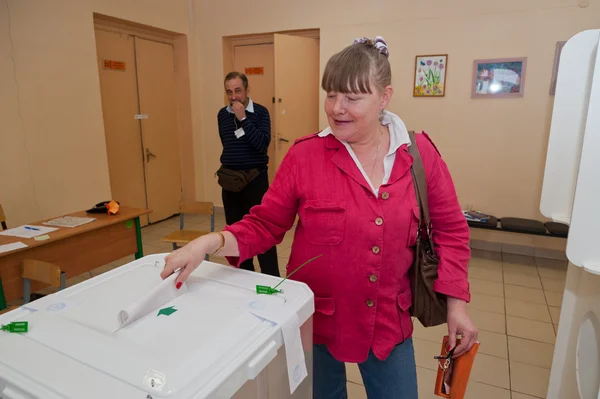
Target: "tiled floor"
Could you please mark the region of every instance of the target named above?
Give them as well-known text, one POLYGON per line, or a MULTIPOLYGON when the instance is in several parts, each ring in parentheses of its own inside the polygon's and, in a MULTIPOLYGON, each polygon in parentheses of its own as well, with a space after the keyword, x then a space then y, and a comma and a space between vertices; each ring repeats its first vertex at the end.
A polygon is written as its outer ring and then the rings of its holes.
MULTIPOLYGON (((472 301, 468 306, 470 316, 480 330, 480 349, 472 372, 466 399, 520 399, 545 398, 550 371, 567 266, 566 261, 530 257, 474 250, 470 268, 470 278, 472 293, 472 301)), ((434 399, 433 390, 437 362, 432 357, 439 353, 442 337, 447 333, 446 326, 425 329, 415 320, 414 340, 418 373, 419 393, 420 399, 434 399)), ((179 218, 174 218, 142 229, 145 254, 170 252, 172 247, 159 239, 178 227, 179 218)), ((348 387, 350 399, 367 398, 357 365, 348 364, 348 387)), ((293 232, 289 232, 277 250, 283 275, 289 255, 293 232)), ((207 230, 210 224, 206 218, 190 217, 185 228, 207 230)), ((134 257, 128 257, 93 270, 92 274, 97 275, 131 261, 134 257)), ((225 225, 223 214, 217 214, 215 227, 218 231, 225 225)), ((69 286, 90 277, 86 274, 69 279, 69 286)), ((213 261, 226 264, 224 258, 214 257, 213 261)))

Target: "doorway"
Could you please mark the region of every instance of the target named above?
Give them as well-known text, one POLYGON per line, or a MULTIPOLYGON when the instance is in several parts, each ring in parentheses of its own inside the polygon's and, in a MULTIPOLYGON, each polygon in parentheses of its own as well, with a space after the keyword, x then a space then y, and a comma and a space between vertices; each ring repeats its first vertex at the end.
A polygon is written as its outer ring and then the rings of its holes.
MULTIPOLYGON (((274 43, 261 43, 257 44, 240 45, 234 46, 233 65, 233 70, 240 72, 245 73, 249 80, 250 96, 253 101, 266 107, 271 117, 271 141, 269 145, 268 154, 270 160, 275 159, 275 142, 273 138, 275 134, 275 128, 273 115, 275 110, 273 99, 274 95, 274 43)), ((268 170, 270 182, 272 181, 275 171, 270 162, 268 170)))
POLYGON ((96 25, 95 31, 102 104, 112 198, 125 206, 152 209, 152 213, 142 220, 143 225, 160 221, 179 213, 179 204, 182 198, 182 165, 180 132, 178 126, 178 112, 174 46, 169 40, 151 38, 96 25))
POLYGON ((319 30, 277 33, 255 36, 232 37, 224 39, 224 75, 233 70, 246 74, 249 80, 250 96, 254 101, 266 107, 271 117, 271 141, 268 152, 269 158, 269 178, 271 182, 281 162, 296 139, 317 132, 319 127, 318 117, 319 113, 319 30))

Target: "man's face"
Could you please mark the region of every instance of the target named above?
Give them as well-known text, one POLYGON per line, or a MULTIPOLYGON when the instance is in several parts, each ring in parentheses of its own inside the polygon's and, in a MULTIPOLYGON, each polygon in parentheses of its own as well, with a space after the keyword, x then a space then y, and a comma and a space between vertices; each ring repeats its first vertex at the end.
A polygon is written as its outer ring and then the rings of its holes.
POLYGON ((236 101, 240 102, 246 107, 248 103, 247 90, 244 88, 242 80, 238 77, 234 78, 225 82, 225 88, 230 104, 236 101))

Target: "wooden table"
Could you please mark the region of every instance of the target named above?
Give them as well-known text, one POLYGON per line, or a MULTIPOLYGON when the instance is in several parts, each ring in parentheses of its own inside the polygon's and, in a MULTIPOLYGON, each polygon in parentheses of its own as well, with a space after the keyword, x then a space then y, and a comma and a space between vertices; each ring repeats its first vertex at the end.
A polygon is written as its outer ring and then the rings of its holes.
MULTIPOLYGON (((49 239, 41 241, 17 237, 0 235, 0 245, 22 241, 28 247, 0 254, 0 311, 6 307, 5 301, 10 301, 22 298, 23 292, 23 281, 21 277, 21 264, 24 259, 35 259, 56 264, 66 273, 67 279, 135 253, 136 260, 143 256, 140 216, 151 213, 151 210, 130 208, 121 206, 117 215, 99 214, 88 214, 84 211, 71 214, 69 216, 94 217, 95 221, 73 228, 62 227, 48 234, 49 239)), ((42 284, 32 282, 31 287, 32 292, 44 288, 42 284)), ((31 225, 40 225, 51 218, 30 224, 31 225)))

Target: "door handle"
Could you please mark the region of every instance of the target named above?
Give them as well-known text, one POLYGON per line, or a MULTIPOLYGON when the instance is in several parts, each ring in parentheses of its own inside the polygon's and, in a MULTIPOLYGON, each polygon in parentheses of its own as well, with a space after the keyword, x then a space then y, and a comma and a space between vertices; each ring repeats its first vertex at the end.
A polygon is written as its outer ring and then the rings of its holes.
POLYGON ((157 158, 156 157, 156 155, 152 153, 149 149, 150 148, 146 148, 146 154, 147 162, 149 162, 151 157, 157 158))
POLYGON ((290 141, 287 139, 283 138, 279 138, 279 141, 281 141, 289 143, 290 141))

